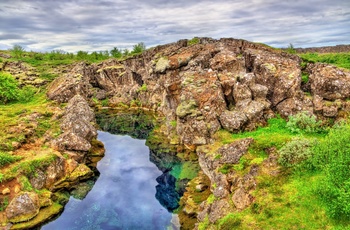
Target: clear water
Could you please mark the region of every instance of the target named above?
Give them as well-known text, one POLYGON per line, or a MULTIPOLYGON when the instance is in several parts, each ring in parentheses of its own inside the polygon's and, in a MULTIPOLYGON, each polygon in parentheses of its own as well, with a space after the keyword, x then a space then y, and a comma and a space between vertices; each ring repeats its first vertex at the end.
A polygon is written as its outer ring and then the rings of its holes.
POLYGON ((149 159, 149 150, 144 140, 139 140, 126 136, 115 135, 105 132, 99 132, 98 139, 104 143, 106 151, 105 156, 97 165, 100 175, 93 188, 82 201, 71 197, 65 208, 64 212, 55 220, 45 225, 40 229, 55 230, 65 230, 74 229, 85 230, 112 229, 135 230, 143 229, 147 230, 174 229, 178 229, 178 223, 177 216, 167 211, 159 202, 155 197, 157 183, 156 178, 163 174, 149 159))

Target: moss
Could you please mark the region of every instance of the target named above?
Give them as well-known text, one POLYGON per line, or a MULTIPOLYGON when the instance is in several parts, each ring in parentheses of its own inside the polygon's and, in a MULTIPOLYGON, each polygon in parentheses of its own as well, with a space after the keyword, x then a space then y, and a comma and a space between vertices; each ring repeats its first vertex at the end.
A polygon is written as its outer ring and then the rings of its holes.
POLYGON ((39 225, 40 224, 45 222, 53 217, 57 215, 63 210, 63 206, 57 203, 52 204, 52 205, 41 209, 39 213, 34 218, 27 222, 14 224, 11 228, 12 229, 31 229, 39 225))
POLYGON ((218 229, 221 230, 229 230, 239 228, 242 222, 242 221, 238 216, 233 213, 229 213, 229 214, 222 218, 223 219, 218 220, 218 229))
POLYGON ((159 73, 164 73, 169 66, 170 66, 170 62, 167 57, 161 57, 157 62, 156 64, 155 71, 159 73))
POLYGON ((192 100, 188 100, 190 101, 185 101, 183 102, 177 107, 176 111, 176 115, 180 117, 181 118, 183 118, 188 115, 193 116, 194 116, 198 115, 199 111, 197 109, 197 105, 196 101, 192 100))

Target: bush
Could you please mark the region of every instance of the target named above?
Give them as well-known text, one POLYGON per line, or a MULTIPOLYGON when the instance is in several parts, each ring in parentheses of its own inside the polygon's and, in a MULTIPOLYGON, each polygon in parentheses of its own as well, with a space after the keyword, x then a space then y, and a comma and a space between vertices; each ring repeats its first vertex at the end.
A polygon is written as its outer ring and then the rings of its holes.
POLYGON ((303 161, 309 158, 312 154, 311 145, 312 147, 313 143, 307 139, 299 138, 294 138, 279 150, 279 157, 278 161, 281 165, 286 167, 290 167, 303 161))
POLYGON ((14 45, 12 49, 10 49, 10 50, 12 54, 15 58, 21 58, 25 50, 24 49, 24 48, 19 45, 15 44, 17 45, 14 45))
POLYGON ((350 125, 344 125, 337 128, 332 129, 327 137, 313 148, 314 156, 311 158, 316 169, 316 170, 320 170, 323 177, 320 179, 316 189, 316 192, 324 203, 325 203, 328 215, 333 218, 338 219, 350 219, 350 172, 349 168, 350 164, 350 146, 349 142, 350 138, 350 125))
POLYGON ((0 103, 5 104, 6 104, 10 102, 18 100, 20 92, 18 88, 17 82, 11 74, 0 72, 0 103))
POLYGON ((321 126, 321 122, 317 120, 315 115, 311 114, 306 111, 303 111, 293 116, 289 116, 289 120, 286 125, 286 126, 291 132, 296 133, 304 133, 302 132, 309 133, 314 133, 321 132, 322 130, 321 126))
POLYGON ((23 87, 19 92, 18 100, 21 102, 27 102, 31 101, 34 95, 37 91, 37 90, 34 86, 30 85, 27 85, 23 87))
POLYGON ((139 54, 146 50, 146 47, 144 43, 142 42, 139 43, 133 46, 133 49, 131 53, 134 54, 139 54))

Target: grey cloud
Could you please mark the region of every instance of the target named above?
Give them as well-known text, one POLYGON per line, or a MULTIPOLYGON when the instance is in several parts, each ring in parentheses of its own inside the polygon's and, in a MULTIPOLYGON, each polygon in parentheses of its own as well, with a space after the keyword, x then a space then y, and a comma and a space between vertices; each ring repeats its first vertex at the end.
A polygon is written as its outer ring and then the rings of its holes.
POLYGON ((58 49, 63 46, 71 52, 81 49, 94 50, 103 50, 116 46, 124 48, 142 41, 148 46, 173 42, 179 39, 203 36, 218 38, 223 37, 234 37, 261 42, 276 46, 285 46, 292 42, 299 46, 315 46, 349 42, 350 7, 347 0, 324 1, 320 0, 301 1, 297 0, 287 1, 270 0, 266 1, 258 0, 235 1, 225 0, 212 1, 190 0, 154 0, 150 1, 134 0, 101 1, 89 0, 33 0, 29 1, 19 0, 1 0, 0 5, 1 12, 0 17, 0 47, 8 47, 14 44, 27 44, 30 48, 42 50, 58 49))

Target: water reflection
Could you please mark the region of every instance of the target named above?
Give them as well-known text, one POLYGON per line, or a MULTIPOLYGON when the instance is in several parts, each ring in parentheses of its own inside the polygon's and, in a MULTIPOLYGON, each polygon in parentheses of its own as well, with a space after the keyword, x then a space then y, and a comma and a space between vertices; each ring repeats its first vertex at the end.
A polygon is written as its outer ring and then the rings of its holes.
POLYGON ((175 184, 167 178, 162 178, 162 173, 153 163, 149 161, 149 149, 145 145, 145 141, 134 139, 128 136, 122 136, 114 135, 104 132, 100 132, 98 137, 105 145, 106 150, 105 157, 98 163, 97 167, 101 174, 92 189, 82 201, 71 197, 62 214, 59 218, 41 228, 53 230, 59 229, 148 229, 177 229, 176 216, 169 212, 172 208, 164 208, 155 197, 155 194, 159 194, 157 179, 162 182, 166 181, 167 183, 161 183, 160 187, 170 186, 175 188, 175 184))

